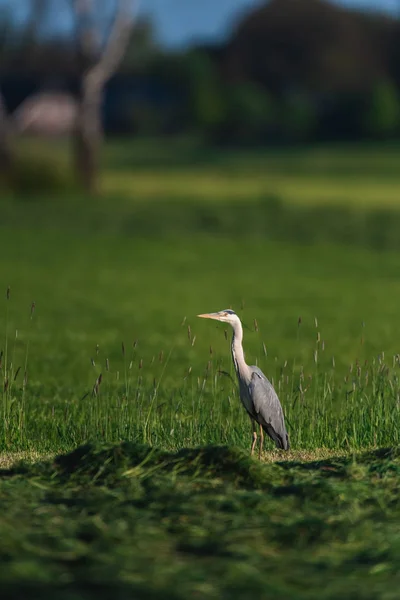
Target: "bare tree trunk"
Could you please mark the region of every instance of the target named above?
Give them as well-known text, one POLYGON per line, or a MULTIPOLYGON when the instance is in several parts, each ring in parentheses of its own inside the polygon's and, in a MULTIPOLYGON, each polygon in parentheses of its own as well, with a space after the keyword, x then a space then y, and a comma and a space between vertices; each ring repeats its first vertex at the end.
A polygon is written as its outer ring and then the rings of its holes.
POLYGON ((92 0, 73 0, 77 22, 78 42, 78 54, 81 66, 81 75, 80 90, 78 100, 78 112, 73 139, 74 158, 76 171, 79 181, 85 190, 91 194, 98 193, 98 179, 99 157, 102 139, 102 126, 101 113, 104 90, 107 81, 117 68, 122 59, 129 40, 134 21, 132 10, 135 5, 135 0, 118 0, 113 24, 103 51, 99 51, 99 41, 100 35, 93 23, 93 7, 92 0))
POLYGON ((95 85, 90 80, 90 75, 87 75, 81 83, 81 88, 78 100, 78 110, 77 119, 73 135, 73 145, 75 169, 79 183, 88 193, 94 195, 99 192, 98 185, 99 157, 102 139, 101 109, 102 105, 103 88, 95 85))

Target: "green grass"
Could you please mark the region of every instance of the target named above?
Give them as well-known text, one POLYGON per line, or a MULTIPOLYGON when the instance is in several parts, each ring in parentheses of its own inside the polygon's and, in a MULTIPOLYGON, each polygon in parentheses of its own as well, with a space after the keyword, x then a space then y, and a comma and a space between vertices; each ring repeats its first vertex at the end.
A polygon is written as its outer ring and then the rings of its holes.
POLYGON ((369 454, 304 463, 285 461, 263 466, 239 449, 218 446, 169 453, 130 443, 111 446, 85 446, 50 463, 21 466, 0 472, 0 489, 3 510, 0 522, 2 537, 1 560, 6 567, 0 571, 3 598, 25 597, 75 599, 118 597, 185 599, 194 595, 200 598, 263 598, 330 599, 355 597, 360 599, 397 598, 399 583, 399 475, 400 463, 398 451, 388 449, 369 454))
POLYGON ((118 193, 137 203, 139 198, 146 202, 170 202, 171 198, 212 204, 216 202, 249 204, 262 198, 278 199, 286 205, 296 207, 350 207, 355 210, 400 209, 400 175, 398 167, 399 146, 351 146, 346 147, 328 146, 303 148, 292 150, 246 151, 230 150, 225 152, 205 150, 187 142, 163 145, 156 141, 147 145, 128 143, 108 146, 101 188, 107 193, 118 193))
MULTIPOLYGON (((361 144, 313 146, 295 149, 247 150, 229 149, 224 151, 206 148, 192 139, 169 140, 164 142, 157 140, 112 141, 105 147, 101 185, 102 193, 122 196, 129 206, 151 202, 160 203, 181 200, 187 202, 207 204, 223 203, 250 204, 263 198, 274 198, 291 207, 350 207, 355 210, 400 209, 400 176, 398 166, 400 148, 398 144, 361 144)), ((36 170, 39 183, 44 190, 52 193, 51 185, 59 179, 69 190, 73 185, 66 174, 70 172, 69 146, 63 142, 44 143, 29 139, 20 144, 20 153, 27 172, 24 190, 35 183, 30 172, 36 170), (54 165, 53 173, 42 165, 47 161, 54 165), (43 171, 49 182, 43 187, 43 171), (29 160, 33 161, 32 169, 28 169, 29 160)))
POLYGON ((238 400, 235 383, 220 371, 233 375, 229 346, 231 331, 196 319, 196 314, 233 305, 246 323, 245 346, 249 363, 259 363, 275 384, 286 410, 293 446, 298 449, 329 448, 357 448, 398 443, 400 415, 398 405, 398 343, 400 323, 398 308, 400 258, 397 254, 345 249, 329 246, 310 247, 264 242, 260 240, 241 240, 240 245, 229 239, 205 237, 153 240, 102 235, 86 237, 62 233, 14 231, 1 237, 0 251, 15 248, 17 253, 0 267, 0 279, 12 287, 9 301, 4 294, 1 327, 7 329, 8 363, 21 370, 4 395, 9 415, 0 426, 2 448, 6 451, 31 449, 46 451, 68 449, 88 439, 131 439, 172 449, 208 443, 225 443, 249 447, 249 422, 238 400), (103 377, 96 396, 91 391, 100 373, 103 377), (28 384, 23 386, 28 341, 28 384), (31 301, 37 303, 32 321, 30 311, 31 301))
POLYGON ((375 199, 366 213, 358 202, 375 179, 374 198, 391 185, 398 186, 398 149, 315 150, 251 154, 204 152, 184 145, 175 151, 150 144, 108 147, 105 164, 116 182, 131 178, 138 184, 134 196, 114 193, 94 201, 80 197, 8 198, 1 199, 0 250, 0 342, 2 382, 0 432, 0 496, 2 500, 0 578, 3 597, 74 598, 109 597, 224 598, 269 597, 298 598, 397 598, 398 585, 398 514, 400 411, 399 352, 400 326, 400 213, 393 207, 382 210, 375 199), (284 406, 293 452, 283 456, 268 439, 262 463, 249 458, 250 424, 238 398, 230 354, 230 332, 223 325, 196 319, 196 314, 232 306, 244 321, 247 362, 259 365, 273 382, 284 406), (302 180, 303 206, 291 194, 253 191, 249 183, 255 176, 272 181, 273 172, 286 185, 302 180), (332 189, 332 181, 352 199, 354 207, 314 205, 313 189, 332 189), (246 202, 228 202, 229 188, 249 191, 246 202), (224 193, 214 178, 217 171, 224 174, 224 193), (205 201, 196 197, 206 175, 205 201), (143 181, 162 192, 148 196, 143 181), (369 179, 362 176, 363 165, 368 165, 369 179), (23 466, 13 466, 20 457, 28 461, 23 466))

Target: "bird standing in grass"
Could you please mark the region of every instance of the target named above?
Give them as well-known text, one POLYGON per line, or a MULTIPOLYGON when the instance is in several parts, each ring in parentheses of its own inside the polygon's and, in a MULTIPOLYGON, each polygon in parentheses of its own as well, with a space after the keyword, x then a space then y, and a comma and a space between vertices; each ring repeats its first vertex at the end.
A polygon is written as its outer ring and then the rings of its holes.
POLYGON ((273 386, 257 366, 250 366, 246 364, 242 345, 243 335, 243 329, 240 319, 233 310, 228 309, 220 312, 201 314, 197 317, 212 319, 231 324, 233 331, 231 350, 234 366, 238 377, 240 398, 251 420, 253 429, 251 449, 253 455, 257 439, 257 431, 256 422, 260 427, 259 456, 261 456, 265 431, 274 442, 277 448, 286 450, 290 449, 288 435, 286 429, 282 407, 273 386))

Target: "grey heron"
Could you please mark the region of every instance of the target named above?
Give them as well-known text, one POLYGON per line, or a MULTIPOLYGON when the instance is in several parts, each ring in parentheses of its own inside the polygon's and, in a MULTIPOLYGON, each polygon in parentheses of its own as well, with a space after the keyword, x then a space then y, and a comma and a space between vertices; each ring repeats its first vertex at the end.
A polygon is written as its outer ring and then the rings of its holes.
POLYGON ((197 317, 212 319, 231 324, 233 331, 231 349, 233 362, 238 377, 240 398, 251 420, 253 431, 251 449, 253 455, 257 439, 257 431, 256 422, 260 427, 259 457, 261 457, 264 437, 263 430, 274 441, 277 448, 286 450, 290 448, 282 407, 278 397, 271 383, 257 366, 250 366, 246 364, 242 345, 243 335, 243 328, 240 319, 233 310, 228 309, 218 312, 201 314, 197 317))

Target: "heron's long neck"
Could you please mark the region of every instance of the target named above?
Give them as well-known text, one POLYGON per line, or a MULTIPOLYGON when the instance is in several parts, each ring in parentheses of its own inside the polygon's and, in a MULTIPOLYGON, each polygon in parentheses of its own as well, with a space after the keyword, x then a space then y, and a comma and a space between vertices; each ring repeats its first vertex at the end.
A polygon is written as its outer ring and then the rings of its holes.
POLYGON ((235 368, 238 375, 244 377, 248 374, 249 368, 245 361, 244 353, 242 344, 243 336, 243 329, 240 321, 236 321, 233 326, 233 333, 231 349, 232 351, 232 356, 235 368))

